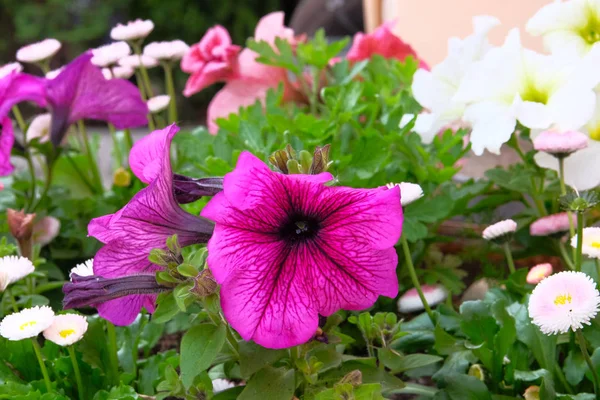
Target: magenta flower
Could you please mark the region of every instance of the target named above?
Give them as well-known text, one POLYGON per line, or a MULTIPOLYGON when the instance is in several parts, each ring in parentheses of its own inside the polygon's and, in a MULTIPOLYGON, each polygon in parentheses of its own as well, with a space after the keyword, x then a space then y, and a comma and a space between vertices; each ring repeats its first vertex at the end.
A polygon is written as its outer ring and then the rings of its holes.
POLYGON ((0 121, 7 115, 13 106, 24 101, 32 101, 41 107, 46 106, 45 91, 45 79, 21 73, 14 69, 13 71, 0 78, 0 121))
MULTIPOLYGON (((211 221, 189 214, 180 208, 174 196, 173 183, 173 176, 170 163, 170 142, 179 129, 174 124, 160 131, 162 142, 157 144, 164 150, 160 157, 161 162, 159 173, 149 186, 139 191, 128 204, 117 213, 93 219, 88 226, 88 233, 105 244, 94 257, 94 275, 104 278, 117 278, 134 275, 152 275, 162 267, 149 263, 148 256, 153 248, 166 248, 165 243, 167 238, 177 233, 181 246, 205 242, 210 238, 214 226, 211 221)), ((127 325, 133 321, 142 307, 153 313, 156 294, 142 294, 131 291, 132 295, 110 300, 97 305, 99 313, 102 317, 118 325, 127 325)))
POLYGON ((221 285, 221 304, 226 318, 245 340, 252 340, 267 348, 285 348, 307 342, 317 331, 319 315, 328 316, 340 309, 359 310, 372 306, 379 295, 395 297, 398 291, 396 271, 397 255, 394 246, 400 237, 403 219, 399 188, 356 189, 323 185, 333 177, 328 172, 317 175, 285 175, 271 171, 265 164, 248 152, 242 152, 234 171, 224 177, 224 191, 216 195, 204 208, 201 215, 216 222, 214 233, 208 244, 208 264, 217 282, 221 285))
POLYGON ((10 159, 12 147, 14 143, 14 133, 12 123, 9 117, 4 117, 1 121, 2 128, 0 132, 0 176, 5 176, 9 175, 14 171, 14 167, 11 163, 10 159))
POLYGON ((78 57, 70 63, 53 79, 46 81, 46 98, 52 114, 51 142, 58 147, 70 124, 82 119, 92 119, 106 121, 121 129, 142 126, 146 125, 148 109, 146 104, 142 99, 137 87, 129 81, 122 79, 116 79, 106 80, 100 69, 91 63, 92 53, 88 52, 78 57))

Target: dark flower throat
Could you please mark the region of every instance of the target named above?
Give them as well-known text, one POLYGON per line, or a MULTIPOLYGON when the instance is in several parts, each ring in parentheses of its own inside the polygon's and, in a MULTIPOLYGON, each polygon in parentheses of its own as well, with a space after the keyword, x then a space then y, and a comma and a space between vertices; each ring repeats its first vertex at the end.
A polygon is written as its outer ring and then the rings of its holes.
POLYGON ((280 237, 284 240, 292 243, 305 241, 314 238, 318 233, 321 227, 320 221, 316 218, 312 216, 308 216, 300 214, 293 214, 281 227, 279 233, 280 237))

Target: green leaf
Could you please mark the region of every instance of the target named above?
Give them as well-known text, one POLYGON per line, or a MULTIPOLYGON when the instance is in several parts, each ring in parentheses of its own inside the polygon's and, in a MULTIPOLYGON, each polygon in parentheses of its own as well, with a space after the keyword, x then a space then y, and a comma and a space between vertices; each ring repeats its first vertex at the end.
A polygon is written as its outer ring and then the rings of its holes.
POLYGON ((182 383, 188 388, 192 385, 194 378, 202 372, 208 369, 224 344, 226 332, 224 324, 217 327, 211 324, 203 324, 192 327, 183 337, 181 343, 181 359, 180 363, 182 383))
POLYGON ((240 363, 240 371, 242 378, 247 379, 251 377, 255 373, 266 366, 272 364, 287 355, 287 351, 283 349, 277 350, 268 349, 251 342, 242 341, 239 343, 240 363))
POLYGON ((419 368, 442 361, 444 359, 436 355, 420 354, 413 354, 403 355, 388 349, 381 349, 379 352, 380 359, 387 368, 389 368, 394 375, 408 370, 419 368))
POLYGON ((171 320, 176 315, 180 312, 180 310, 176 302, 172 291, 168 291, 170 292, 160 294, 157 303, 158 305, 152 318, 152 323, 159 324, 165 323, 171 320))
POLYGON ((585 373, 588 369, 586 362, 579 349, 570 351, 565 360, 563 369, 566 378, 569 383, 574 386, 578 385, 582 381, 584 377, 585 373))
POLYGON ((468 337, 471 342, 476 345, 487 342, 491 345, 498 328, 496 321, 491 315, 490 309, 488 304, 478 300, 479 301, 467 301, 462 303, 460 307, 460 313, 463 319, 461 323, 461 328, 468 337))
POLYGON ((450 354, 448 358, 446 358, 443 365, 432 377, 433 380, 437 382, 445 382, 446 377, 466 373, 469 365, 475 363, 477 359, 471 350, 463 350, 450 354))
POLYGON ((270 366, 264 368, 259 371, 249 380, 247 385, 238 398, 240 400, 277 400, 290 399, 294 396, 295 382, 294 370, 288 370, 284 368, 280 368, 276 369, 270 366))
POLYGON ((540 388, 540 399, 549 400, 553 400, 557 397, 554 388, 554 383, 552 374, 548 370, 542 369, 532 371, 522 371, 518 370, 514 372, 514 376, 515 380, 520 381, 533 382, 537 381, 541 381, 540 388))
POLYGON ((450 374, 445 377, 445 386, 444 391, 451 400, 491 400, 492 398, 491 394, 485 384, 478 379, 472 376, 460 374, 450 374))
POLYGON ((139 396, 133 388, 129 386, 125 385, 121 385, 117 387, 113 387, 110 391, 103 390, 98 392, 94 395, 93 400, 135 400, 139 398, 139 396))

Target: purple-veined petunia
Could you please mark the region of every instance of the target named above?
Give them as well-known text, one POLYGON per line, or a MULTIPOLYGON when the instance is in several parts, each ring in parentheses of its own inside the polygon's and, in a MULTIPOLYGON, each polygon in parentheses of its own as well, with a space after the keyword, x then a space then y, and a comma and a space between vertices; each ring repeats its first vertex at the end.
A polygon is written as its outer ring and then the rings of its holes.
POLYGON ((9 175, 14 171, 14 167, 11 163, 10 159, 12 147, 14 143, 14 133, 12 123, 9 117, 5 117, 0 120, 1 125, 0 138, 0 176, 5 176, 9 175))
POLYGON ((331 187, 323 184, 333 178, 328 172, 315 175, 286 175, 271 171, 264 163, 248 152, 242 152, 234 171, 224 177, 224 191, 217 194, 204 208, 201 215, 216 222, 215 230, 208 244, 208 265, 220 286, 221 304, 226 319, 244 338, 269 348, 285 348, 307 342, 317 331, 319 315, 328 316, 340 309, 359 310, 372 306, 380 294, 394 298, 398 292, 396 269, 397 255, 394 247, 401 233, 403 219, 399 188, 356 189, 345 187, 331 187))
MULTIPOLYGON (((105 244, 94 257, 93 268, 94 275, 104 278, 116 278, 134 275, 154 275, 160 267, 149 262, 148 255, 153 248, 166 248, 166 239, 174 234, 178 234, 178 240, 182 246, 207 242, 212 233, 214 225, 211 221, 188 213, 181 209, 174 196, 173 175, 170 163, 170 146, 172 139, 179 129, 176 125, 172 125, 160 131, 161 142, 156 144, 165 150, 160 155, 161 163, 158 174, 150 184, 135 195, 127 205, 116 213, 91 220, 88 229, 88 233, 105 244)), ((95 305, 102 317, 118 325, 126 325, 132 323, 142 307, 153 313, 156 294, 136 293, 132 288, 132 294, 95 305)), ((92 300, 87 304, 96 304, 92 300)))
POLYGON ((17 69, 0 78, 0 120, 7 116, 13 106, 24 101, 34 101, 38 106, 42 107, 46 106, 45 89, 45 79, 21 73, 17 69))

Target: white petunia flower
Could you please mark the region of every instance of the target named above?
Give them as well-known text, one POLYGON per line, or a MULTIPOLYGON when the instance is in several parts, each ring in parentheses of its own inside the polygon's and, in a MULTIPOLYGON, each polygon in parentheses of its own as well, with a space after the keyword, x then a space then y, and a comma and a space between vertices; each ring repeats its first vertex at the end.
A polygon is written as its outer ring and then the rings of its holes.
POLYGON ((76 267, 72 268, 70 272, 69 276, 72 280, 71 276, 74 274, 84 277, 94 275, 93 266, 93 259, 89 259, 83 263, 76 265, 76 267))
POLYGON ((16 54, 16 59, 21 62, 30 63, 37 63, 48 59, 57 53, 61 47, 61 43, 55 39, 45 39, 45 40, 25 46, 19 49, 16 54))
POLYGON ((228 389, 235 387, 234 383, 228 380, 218 378, 220 379, 216 379, 212 380, 213 390, 213 394, 218 394, 216 393, 222 392, 228 389))
POLYGON ((84 335, 88 328, 88 323, 85 316, 74 314, 62 314, 55 317, 52 325, 43 331, 43 336, 48 340, 60 346, 68 346, 73 344, 80 340, 84 335))
MULTIPOLYGON (((600 259, 600 227, 588 227, 583 229, 582 253, 588 257, 600 259)), ((571 238, 571 246, 575 248, 577 247, 577 240, 578 236, 576 235, 571 238)))
POLYGON ((97 48, 92 50, 93 57, 91 59, 91 63, 99 67, 106 67, 115 64, 122 58, 127 56, 131 54, 131 48, 127 43, 123 41, 115 42, 97 48))
MULTIPOLYGON (((501 23, 497 18, 489 16, 478 16, 473 18, 474 33, 463 39, 455 37, 448 39, 448 54, 445 60, 433 67, 431 71, 420 69, 416 72, 413 78, 412 90, 415 98, 421 105, 429 111, 419 114, 415 123, 414 129, 421 137, 424 143, 430 143, 438 132, 446 126, 461 120, 465 109, 465 103, 455 101, 454 97, 468 69, 472 63, 481 59, 491 48, 487 38, 489 31, 501 23)), ((413 115, 404 115, 401 126, 412 120, 413 115)))
POLYGON ((137 19, 137 20, 128 22, 126 25, 118 24, 111 30, 110 35, 113 40, 126 41, 141 39, 145 38, 150 34, 154 27, 154 23, 150 20, 145 20, 137 19))
POLYGON ((507 219, 489 226, 483 231, 482 236, 485 240, 492 241, 505 242, 511 239, 513 234, 517 228, 517 223, 513 220, 507 219))
POLYGON ((37 306, 28 309, 24 309, 19 312, 8 315, 0 322, 0 336, 1 336, 11 341, 15 341, 35 337, 49 327, 52 323, 55 316, 53 310, 47 306, 37 306))
POLYGON ((54 70, 52 70, 45 74, 45 77, 48 79, 53 79, 59 75, 62 71, 64 68, 65 67, 61 67, 54 70))
POLYGON ((4 291, 9 285, 22 279, 34 271, 34 266, 28 258, 13 256, 7 256, 0 258, 0 292, 4 291))
POLYGON ((541 8, 527 23, 526 28, 527 32, 535 36, 543 36, 544 45, 546 49, 553 53, 584 55, 592 49, 596 43, 600 41, 600 2, 596 0, 570 0, 568 1, 554 1, 541 8))
POLYGON ((423 191, 420 185, 408 182, 401 182, 400 184, 390 183, 387 184, 388 189, 392 189, 396 186, 400 186, 401 204, 402 206, 406 206, 419 199, 423 196, 423 191))
POLYGON ((31 141, 36 138, 38 138, 40 143, 48 142, 49 138, 49 134, 51 129, 51 114, 45 113, 37 116, 33 119, 27 131, 27 142, 31 141))
POLYGON ((152 57, 145 55, 137 55, 133 54, 135 55, 130 55, 122 58, 118 61, 119 65, 123 67, 127 67, 135 69, 140 67, 140 63, 146 68, 152 68, 158 66, 158 60, 152 57))
POLYGON ((593 90, 600 80, 600 48, 589 53, 583 58, 552 55, 544 55, 522 48, 518 29, 513 29, 509 33, 503 46, 490 50, 482 60, 474 63, 466 74, 453 100, 467 103, 464 118, 473 127, 470 139, 474 153, 480 155, 486 150, 498 154, 502 145, 509 140, 516 127, 517 121, 528 128, 541 130, 551 128, 562 131, 576 130, 584 126, 593 114, 596 100, 593 90))
POLYGON ((184 42, 180 40, 175 40, 173 41, 153 42, 149 44, 144 47, 143 54, 154 58, 159 60, 163 60, 176 61, 182 59, 185 54, 189 51, 190 47, 184 42))
POLYGON ((600 306, 600 294, 596 288, 596 284, 589 276, 581 272, 565 271, 550 276, 540 282, 534 289, 530 297, 528 306, 529 316, 542 332, 548 335, 567 332, 571 329, 576 330, 583 328, 583 325, 589 325, 591 320, 596 316, 600 306))
MULTIPOLYGON (((424 310, 424 306, 416 289, 412 288, 403 294, 399 299, 397 304, 399 312, 404 313, 409 313, 417 311, 424 310)), ((431 306, 438 304, 445 300, 448 295, 447 289, 440 285, 422 285, 421 289, 428 304, 431 306)))
POLYGON ((147 104, 148 108, 151 113, 157 113, 167 108, 170 102, 170 96, 166 95, 158 95, 147 100, 147 104))
POLYGON ((11 73, 16 72, 18 73, 23 71, 23 68, 21 64, 17 62, 13 62, 15 63, 11 63, 1 66, 0 69, 0 79, 6 76, 11 73))

